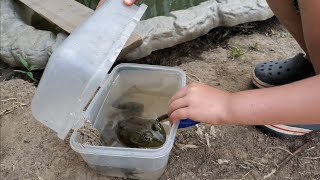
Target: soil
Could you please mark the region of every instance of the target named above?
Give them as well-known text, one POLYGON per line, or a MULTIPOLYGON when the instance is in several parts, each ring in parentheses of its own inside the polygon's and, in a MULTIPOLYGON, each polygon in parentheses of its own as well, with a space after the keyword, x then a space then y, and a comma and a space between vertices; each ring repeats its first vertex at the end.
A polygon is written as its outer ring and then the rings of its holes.
MULTIPOLYGON (((161 179, 262 179, 266 176, 266 179, 320 179, 320 133, 312 133, 307 136, 289 139, 273 137, 264 133, 252 126, 215 126, 204 124, 178 130, 174 147, 170 155, 168 166, 161 179), (299 150, 287 163, 281 164, 292 152, 299 150), (271 173, 280 164, 280 168, 275 173, 271 173)), ((295 41, 279 23, 273 18, 268 21, 246 24, 250 27, 218 28, 213 30, 208 34, 193 41, 155 52, 147 57, 135 62, 139 63, 158 64, 166 66, 178 66, 187 72, 188 77, 188 83, 195 81, 200 81, 221 89, 233 92, 256 88, 252 83, 250 73, 255 64, 270 59, 274 60, 288 58, 302 51, 295 41), (234 59, 229 57, 232 45, 247 51, 243 56, 234 59), (256 42, 258 46, 251 48, 256 42)), ((36 88, 35 83, 14 73, 11 68, 1 63, 1 102, 0 113, 7 110, 4 114, 0 115, 1 145, 0 153, 1 157, 0 179, 119 179, 117 178, 101 176, 87 166, 81 157, 70 148, 68 139, 60 140, 54 132, 34 119, 31 112, 30 103, 36 88)))

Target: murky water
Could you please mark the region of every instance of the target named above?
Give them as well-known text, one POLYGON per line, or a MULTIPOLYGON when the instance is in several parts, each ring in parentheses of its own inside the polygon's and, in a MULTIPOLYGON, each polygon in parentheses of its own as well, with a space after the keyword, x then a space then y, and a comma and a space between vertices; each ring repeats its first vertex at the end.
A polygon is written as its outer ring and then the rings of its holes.
MULTIPOLYGON (((177 82, 174 76, 165 78, 157 77, 156 80, 151 80, 158 74, 149 74, 147 78, 145 74, 141 74, 129 71, 118 76, 112 85, 109 93, 106 98, 107 99, 100 110, 96 123, 93 126, 101 132, 102 139, 104 140, 104 145, 122 147, 116 136, 116 126, 119 121, 125 120, 132 116, 136 116, 140 118, 154 120, 159 116, 166 113, 168 103, 171 97, 177 90, 177 82), (127 110, 120 109, 116 106, 119 104, 124 104, 129 102, 133 102, 143 106, 143 110, 139 112, 134 108, 127 110)), ((168 121, 162 123, 168 136, 170 131, 170 122, 168 121)))

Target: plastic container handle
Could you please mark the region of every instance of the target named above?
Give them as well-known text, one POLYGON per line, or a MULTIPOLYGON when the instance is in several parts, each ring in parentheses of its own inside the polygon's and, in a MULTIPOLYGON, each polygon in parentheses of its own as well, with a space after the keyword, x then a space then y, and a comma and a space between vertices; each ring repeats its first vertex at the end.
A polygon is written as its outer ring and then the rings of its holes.
POLYGON ((193 126, 200 123, 201 122, 197 122, 190 119, 183 119, 185 120, 180 120, 180 122, 178 128, 186 128, 192 126, 193 126))

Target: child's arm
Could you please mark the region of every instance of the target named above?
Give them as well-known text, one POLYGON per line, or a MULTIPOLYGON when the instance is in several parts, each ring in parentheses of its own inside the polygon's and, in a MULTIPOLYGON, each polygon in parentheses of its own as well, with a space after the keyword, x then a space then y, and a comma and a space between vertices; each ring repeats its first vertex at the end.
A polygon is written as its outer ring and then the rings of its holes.
POLYGON ((203 84, 195 84, 187 86, 173 96, 169 104, 169 110, 168 112, 172 121, 189 118, 198 121, 213 124, 241 124, 250 125, 273 124, 320 124, 320 75, 317 76, 282 86, 264 89, 251 90, 235 93, 230 93, 219 90, 203 84))

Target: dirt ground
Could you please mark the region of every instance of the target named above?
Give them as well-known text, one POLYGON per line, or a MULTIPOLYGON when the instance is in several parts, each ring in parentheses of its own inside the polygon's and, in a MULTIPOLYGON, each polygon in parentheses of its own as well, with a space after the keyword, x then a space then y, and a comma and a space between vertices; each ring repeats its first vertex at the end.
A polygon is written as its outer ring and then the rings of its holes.
MULTIPOLYGON (((202 124, 190 128, 179 129, 173 150, 170 155, 168 166, 161 179, 276 179, 320 179, 320 133, 313 133, 307 136, 293 139, 276 138, 265 134, 251 126, 214 126, 202 124), (295 154, 287 163, 281 164, 291 153, 295 154)), ((70 148, 68 139, 61 141, 54 132, 35 120, 31 114, 30 103, 36 88, 34 84, 29 82, 12 72, 11 68, 2 63, 0 80, 1 94, 1 102, 0 113, 4 110, 9 110, 6 114, 0 115, 1 145, 0 153, 1 157, 0 175, 1 179, 36 179, 40 180, 51 179, 119 179, 99 175, 88 167, 79 155, 70 148)), ((193 41, 167 49, 155 52, 149 56, 136 62, 137 63, 159 64, 167 66, 178 66, 187 72, 188 82, 199 81, 228 91, 235 92, 254 88, 250 78, 250 73, 254 65, 265 60, 287 58, 302 51, 294 40, 279 24, 275 18, 263 22, 253 23, 248 27, 238 29, 236 34, 231 28, 220 30, 228 37, 217 44, 217 29, 193 41), (247 52, 242 57, 232 59, 229 55, 233 45, 247 52)))

